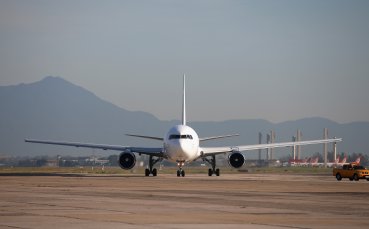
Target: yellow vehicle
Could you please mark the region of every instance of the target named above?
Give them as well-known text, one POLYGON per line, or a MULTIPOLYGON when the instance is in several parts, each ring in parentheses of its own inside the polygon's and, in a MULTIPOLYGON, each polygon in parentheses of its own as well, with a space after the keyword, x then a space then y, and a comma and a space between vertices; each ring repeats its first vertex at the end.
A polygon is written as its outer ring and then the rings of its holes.
POLYGON ((333 171, 333 177, 334 175, 339 182, 342 178, 348 178, 352 181, 353 180, 357 181, 360 179, 367 179, 365 180, 369 181, 369 170, 361 166, 356 163, 352 163, 348 164, 345 164, 341 167, 343 168, 334 168, 333 171))

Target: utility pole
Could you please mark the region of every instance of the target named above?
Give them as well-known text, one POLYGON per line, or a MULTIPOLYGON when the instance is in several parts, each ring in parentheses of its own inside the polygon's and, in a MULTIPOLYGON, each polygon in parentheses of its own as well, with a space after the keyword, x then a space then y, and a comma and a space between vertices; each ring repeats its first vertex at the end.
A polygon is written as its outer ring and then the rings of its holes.
MULTIPOLYGON (((299 144, 297 147, 297 159, 300 160, 301 156, 301 147, 299 144)), ((297 137, 296 141, 298 142, 301 141, 301 132, 298 128, 297 133, 297 137)))
MULTIPOLYGON (((262 149, 259 149, 258 152, 258 156, 259 164, 261 164, 261 157, 262 149)), ((259 144, 262 144, 262 134, 260 131, 258 136, 259 140, 259 144)))
MULTIPOLYGON (((292 150, 292 155, 294 162, 296 159, 296 147, 297 146, 293 145, 292 150)), ((292 136, 292 142, 296 142, 296 137, 294 136, 292 136)))
MULTIPOLYGON (((275 141, 275 133, 273 129, 270 134, 271 137, 270 137, 272 145, 275 141)), ((273 156, 274 150, 273 148, 270 148, 270 159, 273 160, 273 156)))
MULTIPOLYGON (((327 143, 324 143, 323 147, 324 157, 324 167, 327 168, 327 143)), ((323 138, 325 139, 328 139, 328 129, 326 128, 324 128, 324 134, 323 138)))
POLYGON ((334 157, 333 161, 335 162, 337 157, 337 142, 334 142, 333 145, 333 157, 334 157))
MULTIPOLYGON (((266 158, 268 162, 270 158, 270 148, 267 148, 267 151, 266 158)), ((269 144, 271 140, 271 138, 270 134, 265 135, 267 136, 267 140, 266 138, 267 141, 267 144, 269 144)))

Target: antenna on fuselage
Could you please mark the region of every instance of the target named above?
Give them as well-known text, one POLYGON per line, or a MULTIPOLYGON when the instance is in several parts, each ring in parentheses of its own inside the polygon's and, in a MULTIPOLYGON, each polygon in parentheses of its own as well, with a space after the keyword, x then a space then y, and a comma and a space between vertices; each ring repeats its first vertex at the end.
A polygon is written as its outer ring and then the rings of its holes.
POLYGON ((185 74, 183 74, 183 97, 182 112, 182 125, 186 125, 186 100, 185 85, 185 74))

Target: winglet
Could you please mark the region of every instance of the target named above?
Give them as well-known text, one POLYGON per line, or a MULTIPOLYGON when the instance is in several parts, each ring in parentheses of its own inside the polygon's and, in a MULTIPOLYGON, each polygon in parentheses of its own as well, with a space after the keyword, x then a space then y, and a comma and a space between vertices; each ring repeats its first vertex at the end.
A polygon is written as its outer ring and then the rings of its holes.
POLYGON ((183 97, 182 112, 182 125, 186 125, 186 100, 185 85, 185 73, 183 76, 183 97))

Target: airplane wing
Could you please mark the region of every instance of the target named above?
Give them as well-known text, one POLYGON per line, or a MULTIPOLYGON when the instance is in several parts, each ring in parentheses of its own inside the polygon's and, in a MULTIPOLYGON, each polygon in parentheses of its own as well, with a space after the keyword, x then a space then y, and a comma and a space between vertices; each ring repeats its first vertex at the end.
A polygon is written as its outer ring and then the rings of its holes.
POLYGON ((136 137, 140 138, 149 139, 153 140, 164 141, 164 139, 159 137, 155 137, 142 135, 130 134, 126 134, 126 136, 136 137))
POLYGON ((39 140, 29 139, 25 139, 25 142, 30 143, 36 143, 53 145, 70 146, 88 148, 107 150, 124 151, 130 151, 130 152, 142 154, 155 156, 160 157, 164 157, 163 150, 163 148, 159 148, 139 147, 135 147, 116 145, 106 145, 102 144, 86 143, 72 142, 50 141, 39 140))
POLYGON ((213 140, 215 139, 226 138, 230 137, 239 136, 239 134, 233 134, 229 135, 215 136, 211 137, 201 138, 198 140, 203 141, 213 140))
POLYGON ((343 138, 333 138, 335 139, 330 139, 312 140, 308 141, 288 142, 276 143, 266 144, 244 145, 237 146, 217 147, 201 147, 201 156, 207 156, 219 154, 232 152, 235 151, 247 151, 260 149, 277 148, 296 146, 303 145, 322 144, 326 143, 341 142, 343 138))

